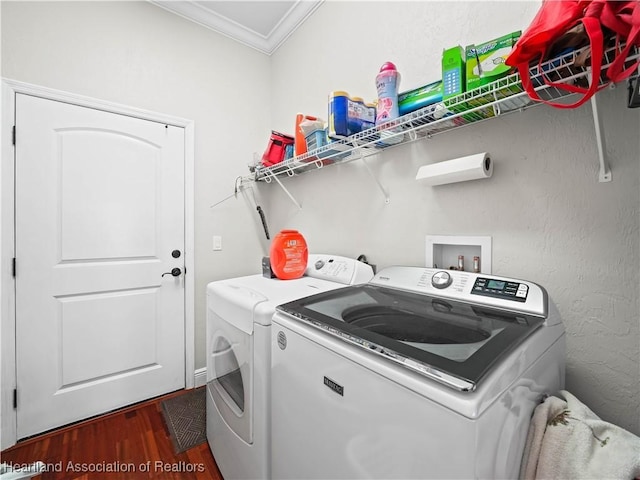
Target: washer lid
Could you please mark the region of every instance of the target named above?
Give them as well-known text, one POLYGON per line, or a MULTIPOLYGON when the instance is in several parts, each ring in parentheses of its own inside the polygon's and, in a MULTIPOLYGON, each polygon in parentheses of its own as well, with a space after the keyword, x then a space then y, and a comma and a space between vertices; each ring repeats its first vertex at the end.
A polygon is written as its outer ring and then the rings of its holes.
POLYGON ((280 306, 279 310, 352 344, 381 355, 419 373, 456 389, 466 391, 474 390, 476 386, 504 356, 522 342, 544 323, 544 318, 520 313, 514 313, 437 297, 368 284, 361 286, 353 286, 300 299, 280 306))

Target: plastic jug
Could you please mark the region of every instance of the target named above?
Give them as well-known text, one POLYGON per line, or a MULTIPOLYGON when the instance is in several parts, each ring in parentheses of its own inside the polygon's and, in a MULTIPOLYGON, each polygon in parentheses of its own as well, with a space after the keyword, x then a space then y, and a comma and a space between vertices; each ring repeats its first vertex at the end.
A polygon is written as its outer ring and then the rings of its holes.
POLYGON ((306 115, 299 113, 296 115, 295 130, 295 135, 294 152, 295 156, 299 156, 305 154, 307 151, 306 136, 300 127, 301 122, 305 120, 310 120, 315 121, 319 118, 312 116, 306 115))
POLYGON ((308 251, 306 242, 303 236, 296 230, 282 230, 273 239, 270 249, 270 260, 271 268, 276 277, 283 280, 293 279, 302 277, 306 269, 308 260, 308 251))

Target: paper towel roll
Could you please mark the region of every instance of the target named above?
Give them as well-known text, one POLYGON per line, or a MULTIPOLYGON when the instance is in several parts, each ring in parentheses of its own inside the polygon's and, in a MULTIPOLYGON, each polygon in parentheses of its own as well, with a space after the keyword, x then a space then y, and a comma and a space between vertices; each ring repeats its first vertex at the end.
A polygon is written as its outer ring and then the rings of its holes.
POLYGON ((423 166, 419 168, 416 176, 416 180, 420 180, 425 183, 432 186, 473 180, 491 177, 493 172, 493 163, 488 153, 485 152, 423 166))

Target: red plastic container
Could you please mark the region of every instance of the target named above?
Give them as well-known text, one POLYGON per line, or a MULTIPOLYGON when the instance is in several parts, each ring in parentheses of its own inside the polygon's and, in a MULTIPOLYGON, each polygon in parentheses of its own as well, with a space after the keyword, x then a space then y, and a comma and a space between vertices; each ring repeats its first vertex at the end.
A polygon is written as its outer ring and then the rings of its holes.
POLYGON ((277 278, 284 280, 293 279, 302 277, 306 269, 308 260, 308 251, 306 242, 303 236, 296 230, 282 230, 273 239, 270 249, 270 262, 272 270, 277 278))
POLYGON ((276 164, 282 162, 285 157, 285 150, 287 145, 294 145, 294 137, 274 131, 272 131, 268 146, 262 157, 262 161, 263 165, 268 167, 276 164))

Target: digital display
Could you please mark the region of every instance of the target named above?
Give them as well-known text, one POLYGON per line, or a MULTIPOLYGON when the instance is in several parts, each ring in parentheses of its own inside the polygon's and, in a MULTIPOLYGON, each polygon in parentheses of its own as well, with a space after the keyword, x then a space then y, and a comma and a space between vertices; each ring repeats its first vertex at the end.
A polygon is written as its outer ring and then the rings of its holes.
POLYGON ((502 281, 493 280, 489 280, 487 284, 487 288, 492 289, 498 290, 502 290, 506 287, 506 282, 502 281))
POLYGON ((475 294, 521 302, 526 302, 528 291, 528 286, 517 282, 507 281, 478 277, 474 285, 471 293, 475 294))

